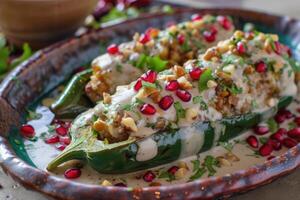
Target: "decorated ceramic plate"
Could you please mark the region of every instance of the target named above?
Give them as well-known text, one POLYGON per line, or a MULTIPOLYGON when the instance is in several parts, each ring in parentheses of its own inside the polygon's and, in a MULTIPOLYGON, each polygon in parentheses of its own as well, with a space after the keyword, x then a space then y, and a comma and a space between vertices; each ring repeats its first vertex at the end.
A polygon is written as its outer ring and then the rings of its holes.
POLYGON ((230 9, 179 9, 170 14, 151 14, 58 43, 38 52, 10 74, 0 87, 0 164, 7 173, 27 188, 40 192, 47 196, 62 199, 206 199, 226 197, 258 187, 292 171, 300 165, 300 107, 298 98, 300 66, 298 62, 299 22, 293 19, 251 11, 230 9))

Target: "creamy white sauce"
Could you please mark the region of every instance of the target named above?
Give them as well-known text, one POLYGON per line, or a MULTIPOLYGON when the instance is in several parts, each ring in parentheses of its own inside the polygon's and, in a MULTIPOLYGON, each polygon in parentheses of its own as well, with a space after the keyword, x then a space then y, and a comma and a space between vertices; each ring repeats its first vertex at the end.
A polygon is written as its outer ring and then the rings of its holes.
POLYGON ((139 161, 145 161, 150 160, 156 156, 158 152, 158 147, 156 142, 151 138, 147 138, 142 140, 138 142, 137 141, 138 146, 138 150, 136 156, 136 160, 139 161))
POLYGON ((180 130, 181 144, 181 151, 180 158, 185 158, 185 157, 194 155, 198 153, 201 149, 204 143, 204 134, 201 130, 201 133, 198 128, 197 130, 195 127, 185 127, 180 130))

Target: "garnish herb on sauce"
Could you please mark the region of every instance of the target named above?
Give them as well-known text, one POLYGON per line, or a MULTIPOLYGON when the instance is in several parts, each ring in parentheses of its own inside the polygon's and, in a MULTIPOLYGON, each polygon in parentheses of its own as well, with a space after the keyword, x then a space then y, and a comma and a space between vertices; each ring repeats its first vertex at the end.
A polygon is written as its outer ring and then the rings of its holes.
POLYGON ((186 114, 186 111, 182 106, 180 102, 175 102, 174 105, 174 107, 176 111, 176 115, 177 121, 181 118, 185 118, 186 114))
POLYGON ((272 118, 268 120, 267 123, 269 130, 271 133, 275 133, 278 129, 279 125, 278 124, 275 120, 276 119, 272 118))
POLYGON ((208 88, 207 83, 209 80, 213 80, 214 79, 212 74, 212 70, 209 68, 205 70, 201 75, 199 80, 198 85, 199 92, 201 92, 208 88))
POLYGON ((153 70, 157 72, 159 72, 165 70, 166 68, 167 61, 162 60, 159 56, 148 56, 144 54, 141 54, 138 59, 138 60, 132 63, 135 67, 139 68, 148 67, 148 68, 153 70))
POLYGON ((158 178, 162 179, 166 179, 166 181, 171 182, 175 180, 176 179, 174 174, 171 173, 167 171, 163 170, 161 171, 160 172, 158 176, 158 178))
POLYGON ((27 118, 26 116, 27 121, 36 120, 41 119, 42 115, 41 113, 37 113, 34 111, 27 109, 27 118))
POLYGON ((193 97, 193 103, 196 104, 200 104, 201 111, 202 110, 207 110, 208 107, 207 104, 206 104, 201 96, 197 96, 193 97))

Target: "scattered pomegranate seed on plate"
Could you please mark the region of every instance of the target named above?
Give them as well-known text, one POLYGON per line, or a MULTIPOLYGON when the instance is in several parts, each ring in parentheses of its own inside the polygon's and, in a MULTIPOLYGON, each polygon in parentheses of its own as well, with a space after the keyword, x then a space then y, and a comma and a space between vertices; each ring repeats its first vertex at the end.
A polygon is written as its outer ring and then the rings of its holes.
POLYGON ((62 126, 58 127, 55 129, 55 130, 58 135, 62 136, 66 136, 68 133, 68 129, 62 126))
POLYGON ((76 168, 72 168, 67 170, 64 172, 64 174, 65 178, 70 179, 75 179, 81 176, 81 170, 76 168))
POLYGON ((58 143, 60 139, 58 135, 55 135, 50 137, 46 139, 45 138, 45 143, 49 144, 53 144, 58 143))
POLYGON ((268 133, 269 132, 269 128, 266 126, 261 126, 257 125, 259 126, 254 127, 254 132, 258 135, 264 135, 268 133))
POLYGON ((151 182, 157 177, 155 175, 152 171, 148 171, 144 174, 143 179, 145 182, 151 182))
POLYGON ((251 135, 252 136, 249 136, 246 140, 249 145, 253 148, 258 148, 259 144, 258 140, 255 136, 251 135))
POLYGON ((175 166, 173 166, 168 169, 168 173, 175 175, 176 172, 178 171, 179 167, 175 166))
POLYGON ((259 152, 261 156, 269 156, 273 151, 273 150, 272 146, 268 144, 266 144, 262 145, 259 149, 259 152))
POLYGON ((35 131, 33 127, 34 126, 32 126, 28 124, 25 124, 21 126, 20 131, 23 137, 29 138, 33 138, 35 135, 35 131))

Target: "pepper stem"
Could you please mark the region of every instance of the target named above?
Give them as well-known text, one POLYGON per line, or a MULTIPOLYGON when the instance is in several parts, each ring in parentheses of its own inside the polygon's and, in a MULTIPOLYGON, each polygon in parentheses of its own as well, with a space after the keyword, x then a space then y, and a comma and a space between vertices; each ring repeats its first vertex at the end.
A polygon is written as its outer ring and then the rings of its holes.
POLYGON ((60 165, 68 161, 76 159, 77 160, 85 160, 85 154, 83 150, 78 150, 68 149, 67 151, 63 152, 59 155, 53 160, 48 164, 47 169, 48 171, 52 171, 60 165))

